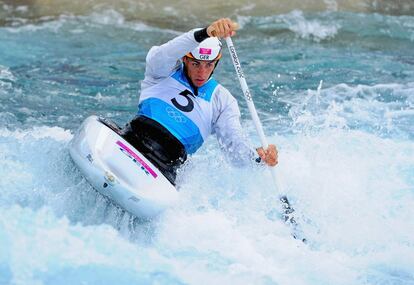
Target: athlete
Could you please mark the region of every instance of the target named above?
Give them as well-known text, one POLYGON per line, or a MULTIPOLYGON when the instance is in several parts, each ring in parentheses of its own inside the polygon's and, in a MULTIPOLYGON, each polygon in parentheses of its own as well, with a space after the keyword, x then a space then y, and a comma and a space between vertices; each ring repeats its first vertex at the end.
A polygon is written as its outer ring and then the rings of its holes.
POLYGON ((235 35, 237 27, 230 19, 222 18, 203 29, 195 29, 181 35, 160 46, 155 46, 150 49, 146 58, 145 78, 142 82, 137 116, 126 126, 123 136, 159 168, 168 179, 174 184, 177 170, 191 154, 197 151, 209 135, 215 133, 222 149, 226 151, 230 159, 237 164, 245 164, 251 161, 262 161, 271 166, 275 166, 278 162, 278 157, 275 145, 269 145, 268 149, 260 148, 256 149, 259 158, 246 142, 242 130, 240 122, 240 111, 236 100, 229 91, 217 82, 212 76, 222 55, 222 45, 218 38, 222 38, 235 35))

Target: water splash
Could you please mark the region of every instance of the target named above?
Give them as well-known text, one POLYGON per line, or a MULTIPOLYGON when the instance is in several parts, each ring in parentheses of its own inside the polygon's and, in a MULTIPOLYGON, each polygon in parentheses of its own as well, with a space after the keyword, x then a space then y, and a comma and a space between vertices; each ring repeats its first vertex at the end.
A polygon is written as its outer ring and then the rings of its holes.
POLYGON ((333 38, 337 34, 340 27, 337 23, 324 23, 319 20, 308 20, 304 17, 303 12, 299 11, 294 11, 282 17, 282 20, 287 24, 289 29, 296 33, 300 37, 306 39, 310 39, 318 42, 329 39, 333 38))

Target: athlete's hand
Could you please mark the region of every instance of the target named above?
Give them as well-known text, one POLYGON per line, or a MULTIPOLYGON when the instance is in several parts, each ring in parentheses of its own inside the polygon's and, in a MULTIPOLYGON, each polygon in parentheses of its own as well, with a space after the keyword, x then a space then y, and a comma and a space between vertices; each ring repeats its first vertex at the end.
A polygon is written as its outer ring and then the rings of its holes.
POLYGON ((271 144, 270 144, 266 150, 265 150, 261 147, 257 149, 257 152, 260 157, 267 165, 271 166, 275 166, 278 162, 278 152, 275 145, 271 144))
POLYGON ((212 23, 207 29, 207 34, 211 37, 217 37, 221 38, 230 37, 235 35, 238 28, 238 24, 232 21, 228 18, 221 18, 212 23))

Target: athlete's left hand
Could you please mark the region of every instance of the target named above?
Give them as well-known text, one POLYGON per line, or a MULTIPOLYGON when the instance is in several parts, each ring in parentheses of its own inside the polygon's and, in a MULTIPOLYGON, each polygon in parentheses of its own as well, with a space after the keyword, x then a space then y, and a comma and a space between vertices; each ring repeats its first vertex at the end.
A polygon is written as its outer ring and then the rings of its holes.
POLYGON ((258 154, 262 160, 263 161, 268 165, 270 166, 274 166, 278 164, 278 152, 275 145, 272 144, 271 143, 265 151, 262 147, 256 149, 258 154))

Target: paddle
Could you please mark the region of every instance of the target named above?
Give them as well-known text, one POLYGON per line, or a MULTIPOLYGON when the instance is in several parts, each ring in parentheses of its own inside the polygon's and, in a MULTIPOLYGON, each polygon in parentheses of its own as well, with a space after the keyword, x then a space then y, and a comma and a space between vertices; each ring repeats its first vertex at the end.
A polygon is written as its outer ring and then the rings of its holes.
MULTIPOLYGON (((257 113, 250 91, 247 85, 243 71, 233 43, 231 37, 225 38, 230 55, 244 95, 249 110, 254 123, 255 127, 260 139, 263 149, 267 150, 268 146, 267 138, 264 133, 262 125, 257 113)), ((284 195, 280 193, 284 192, 282 187, 279 181, 278 174, 275 167, 268 167, 272 175, 273 182, 277 192, 283 209, 283 216, 284 220, 292 226, 295 232, 293 234, 294 238, 300 239, 305 242, 307 240, 299 236, 298 226, 292 215, 294 211, 290 204, 288 198, 284 195)))

